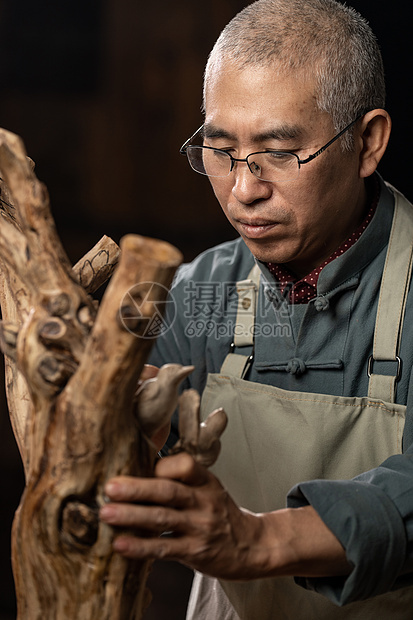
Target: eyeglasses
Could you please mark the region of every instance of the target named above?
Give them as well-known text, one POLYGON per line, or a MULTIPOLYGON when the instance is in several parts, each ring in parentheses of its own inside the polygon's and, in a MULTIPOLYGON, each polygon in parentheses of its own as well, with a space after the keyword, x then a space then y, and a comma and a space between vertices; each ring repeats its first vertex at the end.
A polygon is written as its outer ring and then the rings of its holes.
POLYGON ((228 151, 207 146, 192 145, 191 143, 203 129, 203 125, 188 139, 180 149, 180 153, 187 156, 190 165, 195 172, 211 177, 225 177, 229 175, 237 162, 246 163, 251 173, 262 181, 275 182, 293 181, 298 178, 301 166, 313 160, 321 154, 356 123, 362 117, 359 116, 316 152, 302 161, 296 153, 274 150, 270 150, 251 153, 244 159, 234 158, 228 151))

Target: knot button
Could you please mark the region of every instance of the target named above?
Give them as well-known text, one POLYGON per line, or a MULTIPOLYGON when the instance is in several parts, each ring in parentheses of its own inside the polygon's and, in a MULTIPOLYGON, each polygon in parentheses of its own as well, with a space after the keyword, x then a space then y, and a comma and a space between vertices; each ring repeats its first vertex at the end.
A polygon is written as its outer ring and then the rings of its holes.
POLYGON ((329 307, 329 301, 326 297, 322 296, 318 296, 315 300, 314 302, 315 308, 317 312, 324 311, 326 311, 329 307))
POLYGON ((303 360, 302 360, 298 358, 293 358, 288 362, 286 367, 286 371, 293 375, 295 375, 299 376, 305 372, 306 370, 306 366, 303 360))

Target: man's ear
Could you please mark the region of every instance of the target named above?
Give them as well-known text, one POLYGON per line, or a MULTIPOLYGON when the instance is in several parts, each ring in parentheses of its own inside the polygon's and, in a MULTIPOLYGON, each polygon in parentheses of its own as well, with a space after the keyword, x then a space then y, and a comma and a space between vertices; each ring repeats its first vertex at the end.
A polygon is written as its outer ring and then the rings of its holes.
POLYGON ((362 119, 359 136, 362 146, 360 153, 360 164, 359 166, 360 178, 365 178, 374 173, 387 147, 391 131, 391 118, 387 111, 383 109, 375 109, 365 114, 362 119))

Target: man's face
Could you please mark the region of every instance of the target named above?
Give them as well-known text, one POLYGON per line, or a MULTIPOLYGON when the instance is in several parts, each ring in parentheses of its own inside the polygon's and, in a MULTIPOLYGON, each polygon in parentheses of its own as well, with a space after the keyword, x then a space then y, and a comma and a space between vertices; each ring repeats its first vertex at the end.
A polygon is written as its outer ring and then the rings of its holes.
MULTIPOLYGON (((215 194, 227 218, 242 237, 252 253, 261 261, 284 263, 299 275, 304 275, 324 261, 353 231, 363 216, 366 199, 364 185, 359 173, 360 140, 356 138, 355 152, 343 153, 338 140, 314 160, 302 166, 297 180, 274 183, 260 180, 252 174, 245 163, 238 163, 228 177, 210 179, 215 194)), ((301 160, 315 152, 336 134, 330 115, 317 109, 314 84, 300 74, 288 75, 278 73, 275 68, 249 67, 241 70, 228 63, 223 63, 208 85, 206 92, 205 144, 228 151, 236 158, 245 158, 249 153, 271 149, 295 152, 301 160)))

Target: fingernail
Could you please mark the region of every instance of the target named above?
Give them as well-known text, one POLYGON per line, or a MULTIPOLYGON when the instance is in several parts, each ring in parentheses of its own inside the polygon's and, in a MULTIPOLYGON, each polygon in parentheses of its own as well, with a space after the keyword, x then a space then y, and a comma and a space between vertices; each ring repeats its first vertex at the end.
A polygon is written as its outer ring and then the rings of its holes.
POLYGON ((123 552, 128 550, 128 541, 124 538, 116 538, 113 542, 113 549, 118 552, 123 552))
POLYGON ((115 482, 110 481, 106 483, 104 487, 104 490, 107 496, 109 496, 109 497, 115 493, 118 487, 118 484, 117 486, 115 482))
POLYGON ((100 516, 101 520, 108 521, 110 521, 115 516, 115 512, 112 506, 110 505, 106 505, 100 508, 100 516))

